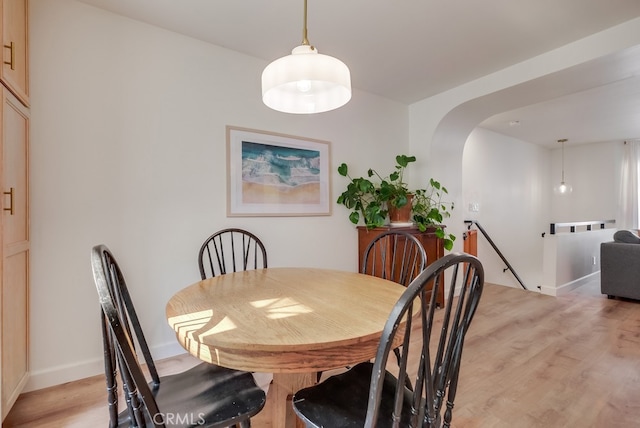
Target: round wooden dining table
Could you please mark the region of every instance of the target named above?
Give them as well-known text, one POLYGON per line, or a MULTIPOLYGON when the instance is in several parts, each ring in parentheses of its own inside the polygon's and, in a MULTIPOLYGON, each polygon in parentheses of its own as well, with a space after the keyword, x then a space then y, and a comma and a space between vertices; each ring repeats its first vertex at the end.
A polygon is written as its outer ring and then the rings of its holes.
POLYGON ((230 368, 254 372, 273 373, 273 379, 267 399, 272 412, 272 428, 294 427, 295 421, 287 418, 290 398, 294 392, 315 383, 317 372, 340 368, 371 359, 375 356, 382 330, 393 306, 405 289, 400 284, 364 274, 316 268, 267 268, 225 274, 198 282, 181 290, 171 297, 166 307, 166 314, 169 325, 174 329, 179 342, 189 353, 203 361, 230 368))

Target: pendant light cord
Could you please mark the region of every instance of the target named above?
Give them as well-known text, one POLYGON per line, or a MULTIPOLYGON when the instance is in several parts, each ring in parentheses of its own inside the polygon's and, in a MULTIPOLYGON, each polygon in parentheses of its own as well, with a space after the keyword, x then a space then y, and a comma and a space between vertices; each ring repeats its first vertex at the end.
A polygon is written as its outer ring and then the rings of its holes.
POLYGON ((310 46, 311 50, 315 50, 316 49, 312 46, 310 44, 307 37, 307 0, 304 0, 304 5, 303 26, 303 36, 302 45, 310 46))
POLYGON ((565 160, 564 153, 564 141, 562 144, 562 181, 564 184, 564 158, 565 160))
POLYGON ((561 179, 561 183, 564 183, 564 158, 565 160, 564 151, 564 145, 567 140, 568 139, 562 139, 558 140, 562 145, 562 166, 561 179))

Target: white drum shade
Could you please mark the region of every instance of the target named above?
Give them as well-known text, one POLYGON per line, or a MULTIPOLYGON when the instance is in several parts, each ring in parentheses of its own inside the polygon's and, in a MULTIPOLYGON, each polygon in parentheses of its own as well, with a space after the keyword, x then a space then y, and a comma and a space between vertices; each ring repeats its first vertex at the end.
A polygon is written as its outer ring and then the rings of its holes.
POLYGON ((296 114, 306 114, 326 112, 344 106, 351 98, 351 82, 349 69, 342 61, 330 56, 319 54, 316 49, 308 45, 302 45, 292 49, 292 54, 278 59, 269 64, 262 73, 262 95, 264 104, 277 111, 296 114))

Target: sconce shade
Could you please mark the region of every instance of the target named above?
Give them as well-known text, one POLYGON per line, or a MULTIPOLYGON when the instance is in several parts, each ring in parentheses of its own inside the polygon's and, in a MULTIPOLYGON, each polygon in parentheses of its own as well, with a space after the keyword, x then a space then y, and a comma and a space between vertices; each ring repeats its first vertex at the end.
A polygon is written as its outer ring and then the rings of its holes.
POLYGON ((300 45, 292 50, 292 54, 278 59, 267 65, 262 74, 262 95, 264 104, 277 111, 296 114, 306 114, 326 112, 344 106, 351 98, 351 82, 349 68, 341 61, 333 57, 321 54, 314 47, 307 45, 300 45))

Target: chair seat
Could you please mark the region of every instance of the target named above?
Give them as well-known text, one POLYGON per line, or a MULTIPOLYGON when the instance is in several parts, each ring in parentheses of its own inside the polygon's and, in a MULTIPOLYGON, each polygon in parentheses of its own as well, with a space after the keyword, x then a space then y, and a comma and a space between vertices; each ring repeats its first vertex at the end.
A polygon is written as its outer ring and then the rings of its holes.
MULTIPOLYGON (((365 420, 369 395, 373 363, 365 362, 357 365, 342 374, 331 376, 323 382, 315 386, 303 389, 295 393, 293 398, 294 408, 299 417, 312 427, 351 428, 362 428, 365 424, 365 420)), ((392 427, 393 423, 392 413, 395 387, 397 380, 391 373, 386 371, 376 428, 392 427)), ((405 403, 399 427, 409 427, 411 416, 409 409, 411 409, 412 393, 405 387, 405 403)))
MULTIPOLYGON (((256 385, 253 377, 250 373, 226 368, 206 363, 201 363, 182 373, 160 377, 161 383, 159 387, 154 387, 153 382, 149 385, 165 419, 166 427, 225 427, 253 416, 265 405, 265 392, 256 385)), ((126 410, 119 415, 118 426, 129 427, 131 422, 128 411, 126 410)), ((152 422, 147 419, 147 424, 153 426, 152 422)))

